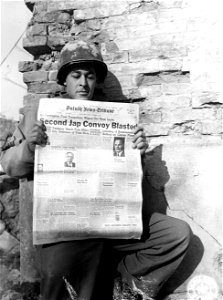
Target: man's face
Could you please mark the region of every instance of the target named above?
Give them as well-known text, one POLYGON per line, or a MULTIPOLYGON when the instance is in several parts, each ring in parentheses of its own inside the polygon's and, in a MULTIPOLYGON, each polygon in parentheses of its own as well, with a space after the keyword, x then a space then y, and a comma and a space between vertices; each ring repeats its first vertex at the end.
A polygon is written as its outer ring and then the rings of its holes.
POLYGON ((70 163, 72 162, 74 157, 72 153, 67 153, 66 156, 66 160, 69 164, 70 163))
POLYGON ((118 153, 119 153, 123 151, 124 147, 123 141, 120 139, 116 139, 114 143, 114 148, 117 154, 118 153))
POLYGON ((72 99, 88 100, 92 100, 93 98, 95 88, 96 84, 96 75, 94 67, 90 66, 89 67, 81 64, 80 65, 74 66, 74 67, 68 74, 66 78, 66 80, 67 92, 72 99))

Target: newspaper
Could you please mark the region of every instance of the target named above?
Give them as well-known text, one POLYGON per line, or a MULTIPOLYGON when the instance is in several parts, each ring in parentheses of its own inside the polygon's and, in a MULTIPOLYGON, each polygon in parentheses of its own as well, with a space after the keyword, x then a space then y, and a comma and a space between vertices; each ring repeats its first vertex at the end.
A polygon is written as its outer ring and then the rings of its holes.
POLYGON ((116 239, 140 239, 142 231, 142 196, 141 185, 142 173, 140 151, 132 148, 132 142, 133 134, 138 122, 139 109, 137 104, 131 104, 55 98, 40 99, 38 114, 38 120, 42 120, 47 129, 48 141, 45 147, 37 146, 35 152, 34 193, 33 224, 33 238, 34 244, 43 244, 61 241, 101 238, 116 239))

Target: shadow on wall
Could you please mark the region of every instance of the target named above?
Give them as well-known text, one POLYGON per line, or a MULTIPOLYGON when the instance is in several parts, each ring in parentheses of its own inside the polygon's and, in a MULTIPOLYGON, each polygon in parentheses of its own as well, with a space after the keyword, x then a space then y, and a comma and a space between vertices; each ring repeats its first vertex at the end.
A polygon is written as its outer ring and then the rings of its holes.
POLYGON ((152 150, 146 153, 144 160, 144 168, 143 191, 143 211, 146 213, 143 217, 145 222, 149 223, 147 220, 153 212, 158 212, 163 214, 167 214, 166 213, 168 207, 168 203, 165 195, 165 184, 169 181, 170 177, 166 164, 166 162, 162 160, 162 150, 163 146, 159 145, 152 150))
POLYGON ((126 96, 123 95, 122 89, 119 81, 115 75, 109 71, 108 72, 108 73, 104 83, 102 84, 98 84, 95 90, 95 93, 94 98, 99 101, 106 101, 119 102, 119 101, 123 103, 128 102, 129 104, 130 100, 131 99, 127 99, 126 96))

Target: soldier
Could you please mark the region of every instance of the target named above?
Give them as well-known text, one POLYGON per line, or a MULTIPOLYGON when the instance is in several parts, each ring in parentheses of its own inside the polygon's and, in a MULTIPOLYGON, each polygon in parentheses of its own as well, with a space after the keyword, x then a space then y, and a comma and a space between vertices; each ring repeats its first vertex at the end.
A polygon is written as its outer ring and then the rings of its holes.
MULTIPOLYGON (((191 231, 188 225, 183 221, 154 212, 144 226, 143 234, 141 240, 119 240, 108 242, 109 247, 121 254, 117 269, 127 289, 122 293, 126 295, 128 290, 132 290, 136 294, 140 294, 145 299, 156 299, 158 293, 164 282, 173 274, 185 255, 190 241, 191 231)), ((95 240, 73 241, 42 245, 38 249, 40 260, 41 294, 43 300, 54 300, 69 299, 65 282, 69 282, 81 300, 91 300, 96 276, 105 241, 106 240, 95 240)), ((107 74, 107 66, 103 61, 100 53, 96 46, 82 41, 74 41, 66 44, 61 52, 57 78, 59 84, 64 85, 67 93, 64 97, 94 101, 94 94, 97 83, 103 82, 107 74)), ((12 176, 20 178, 33 176, 34 162, 34 151, 36 145, 44 146, 47 142, 47 134, 45 125, 38 121, 33 121, 29 114, 36 115, 36 107, 23 110, 24 116, 14 134, 14 142, 3 151, 1 163, 6 173, 12 176)), ((142 125, 134 131, 133 147, 143 155, 148 147, 142 125)))

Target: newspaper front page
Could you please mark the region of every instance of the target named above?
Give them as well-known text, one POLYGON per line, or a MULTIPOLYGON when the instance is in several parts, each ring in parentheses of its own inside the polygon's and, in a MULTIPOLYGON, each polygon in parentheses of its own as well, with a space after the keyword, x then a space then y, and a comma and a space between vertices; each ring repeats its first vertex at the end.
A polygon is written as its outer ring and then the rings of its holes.
POLYGON ((47 128, 48 142, 45 147, 37 146, 35 153, 34 191, 33 226, 33 238, 34 244, 44 244, 62 241, 97 238, 120 239, 139 239, 142 232, 142 196, 141 185, 142 173, 140 151, 132 148, 133 133, 138 123, 138 104, 131 104, 54 98, 40 99, 38 114, 38 120, 42 120, 47 128))

